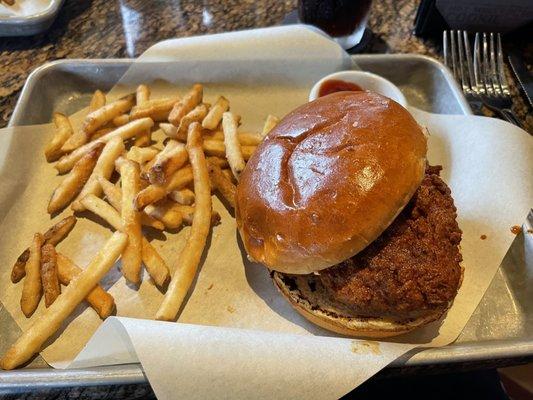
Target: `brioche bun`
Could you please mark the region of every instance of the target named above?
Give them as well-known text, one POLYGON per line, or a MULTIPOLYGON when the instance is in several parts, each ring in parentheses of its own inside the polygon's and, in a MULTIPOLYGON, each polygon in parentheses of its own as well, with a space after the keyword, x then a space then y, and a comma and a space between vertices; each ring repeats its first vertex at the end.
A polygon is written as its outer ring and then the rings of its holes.
POLYGON ((301 106, 282 119, 252 155, 240 179, 236 194, 236 216, 238 228, 246 251, 251 258, 273 270, 291 274, 308 274, 334 265, 355 255, 376 239, 391 223, 411 198, 424 176, 427 148, 426 137, 418 124, 407 110, 392 100, 375 93, 362 91, 333 93, 301 106))

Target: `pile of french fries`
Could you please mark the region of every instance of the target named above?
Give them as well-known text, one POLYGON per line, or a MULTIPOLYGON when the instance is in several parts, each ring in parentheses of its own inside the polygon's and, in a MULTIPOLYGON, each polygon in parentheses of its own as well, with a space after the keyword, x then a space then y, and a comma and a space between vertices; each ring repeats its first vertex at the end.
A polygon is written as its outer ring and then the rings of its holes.
POLYGON ((31 244, 19 257, 13 266, 11 280, 15 283, 23 280, 21 310, 28 319, 35 312, 44 294, 45 311, 12 346, 0 361, 0 368, 12 369, 28 361, 58 329, 75 307, 84 300, 104 319, 115 311, 115 299, 98 284, 120 256, 122 275, 133 285, 140 285, 143 265, 155 284, 165 295, 155 319, 170 321, 175 319, 194 279, 211 227, 219 223, 221 217, 212 208, 212 191, 218 191, 227 207, 235 208, 235 184, 256 147, 279 120, 270 114, 267 118, 261 133, 238 132, 240 117, 230 111, 230 101, 221 95, 212 106, 204 101, 202 84, 196 84, 182 97, 152 99, 148 85, 140 85, 135 93, 108 103, 105 94, 98 90, 94 93, 86 116, 80 129, 75 130, 67 116, 54 112, 55 134, 45 148, 45 157, 64 178, 52 194, 46 211, 53 216, 69 207, 75 212, 88 211, 104 220, 115 232, 85 269, 79 267, 55 248, 75 226, 76 218, 73 214, 61 220, 43 234, 36 233, 31 244), (185 225, 191 225, 185 246, 174 262, 175 268, 171 278, 167 264, 145 236, 151 229, 173 232, 185 225))

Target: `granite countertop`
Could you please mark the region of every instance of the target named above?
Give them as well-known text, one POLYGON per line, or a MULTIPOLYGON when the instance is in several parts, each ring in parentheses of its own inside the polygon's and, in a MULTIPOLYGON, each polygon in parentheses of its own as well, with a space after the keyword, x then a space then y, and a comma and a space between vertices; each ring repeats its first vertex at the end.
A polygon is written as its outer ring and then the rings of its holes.
MULTIPOLYGON (((31 71, 46 62, 64 58, 113 58, 136 57, 153 44, 164 39, 268 26, 282 23, 286 15, 296 8, 296 0, 275 1, 271 0, 243 1, 229 0, 222 2, 211 0, 198 1, 188 0, 153 1, 133 0, 108 1, 104 0, 84 1, 66 0, 56 20, 47 33, 25 38, 0 38, 0 69, 2 73, 2 81, 0 85, 0 127, 6 126, 24 82, 31 71)), ((368 25, 373 34, 364 52, 379 53, 418 53, 441 59, 440 43, 415 37, 411 31, 419 0, 385 0, 373 2, 368 25)), ((525 124, 528 131, 533 132, 533 117, 514 83, 511 88, 514 102, 513 109, 525 124)), ((532 54, 533 44, 525 42, 522 52, 532 54)))

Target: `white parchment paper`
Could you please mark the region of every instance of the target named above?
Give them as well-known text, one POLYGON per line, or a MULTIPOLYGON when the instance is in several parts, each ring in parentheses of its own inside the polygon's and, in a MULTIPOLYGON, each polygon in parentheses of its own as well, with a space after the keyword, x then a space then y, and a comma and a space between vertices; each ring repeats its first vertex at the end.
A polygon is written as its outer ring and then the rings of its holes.
MULTIPOLYGON (((92 310, 81 305, 59 334, 41 354, 54 367, 116 364, 140 361, 158 398, 211 398, 215 397, 258 398, 286 397, 337 398, 360 384, 396 358, 416 346, 442 346, 456 339, 479 302, 514 237, 509 228, 524 221, 533 195, 531 176, 533 161, 532 140, 524 131, 499 120, 469 116, 442 116, 411 109, 415 118, 430 130, 428 161, 444 166, 443 177, 451 188, 458 211, 459 224, 463 232, 462 250, 465 268, 464 282, 446 318, 408 335, 381 343, 339 338, 309 323, 297 314, 275 290, 264 267, 248 262, 239 246, 234 220, 216 198, 213 206, 222 215, 222 223, 213 229, 197 280, 176 324, 151 321, 163 297, 146 276, 138 292, 127 286, 117 270, 113 269, 102 284, 115 296, 119 317, 108 319, 103 325, 92 310), (100 328, 80 355, 70 364, 98 328, 100 328)), ((243 116, 244 130, 259 130, 267 113, 281 116, 305 101, 312 84, 326 73, 346 67, 346 57, 318 34, 305 28, 283 28, 228 34, 186 40, 185 51, 180 54, 180 41, 164 42, 148 52, 145 62, 135 63, 125 76, 115 94, 131 91, 135 84, 146 82, 153 84, 155 97, 174 91, 184 92, 191 82, 203 81, 208 102, 221 93, 230 99, 232 110, 243 116), (254 63, 249 51, 257 53, 265 61, 254 63), (162 64, 159 60, 166 54, 176 62, 162 64), (273 47, 273 62, 262 56, 273 47), (201 56, 202 63, 194 58, 194 48, 201 56), (233 35, 227 49, 225 35, 233 35)), ((51 126, 6 128, 0 137, 8 145, 0 175, 5 184, 0 190, 1 230, 11 232, 0 243, 0 300, 23 330, 32 323, 22 315, 19 307, 21 284, 12 285, 9 280, 10 268, 17 256, 29 243, 34 232, 43 230, 51 224, 45 211, 51 190, 60 180, 42 155, 43 145, 51 134, 51 126)), ((80 218, 77 227, 58 248, 84 267, 111 232, 88 218, 80 218)), ((179 233, 156 238, 152 242, 172 267, 187 234, 185 229, 179 233)))

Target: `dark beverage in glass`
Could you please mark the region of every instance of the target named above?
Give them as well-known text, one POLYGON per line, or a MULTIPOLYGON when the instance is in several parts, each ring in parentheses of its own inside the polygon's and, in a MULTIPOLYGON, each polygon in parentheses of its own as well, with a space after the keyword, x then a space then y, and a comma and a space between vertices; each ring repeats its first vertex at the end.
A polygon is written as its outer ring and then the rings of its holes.
POLYGON ((331 36, 345 49, 353 47, 360 41, 365 29, 367 18, 371 3, 371 0, 298 0, 298 10, 299 18, 302 23, 313 25, 319 28, 327 33, 331 36))

